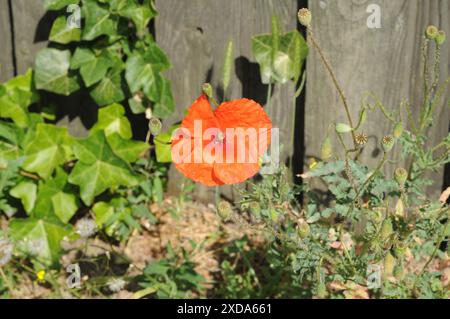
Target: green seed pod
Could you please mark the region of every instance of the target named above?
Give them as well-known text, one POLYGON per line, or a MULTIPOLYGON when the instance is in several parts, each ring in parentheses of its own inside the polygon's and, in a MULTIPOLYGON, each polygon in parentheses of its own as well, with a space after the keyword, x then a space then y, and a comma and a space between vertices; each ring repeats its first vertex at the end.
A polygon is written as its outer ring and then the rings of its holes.
POLYGON ((427 26, 425 34, 428 39, 432 40, 437 38, 439 31, 437 27, 433 25, 427 26))
POLYGON ((217 206, 217 213, 222 220, 227 221, 231 216, 233 212, 233 210, 231 204, 228 202, 223 200, 219 202, 217 206))
POLYGON ((340 134, 351 132, 353 130, 348 124, 342 123, 337 123, 336 126, 336 132, 340 134))
POLYGON ((261 208, 259 203, 257 202, 251 202, 249 205, 249 209, 251 214, 257 218, 260 218, 261 214, 261 208))
POLYGON ((396 264, 396 259, 391 255, 393 254, 389 253, 385 256, 384 263, 384 272, 385 276, 392 276, 393 274, 394 268, 396 264))
POLYGON ((303 8, 298 11, 298 19, 301 25, 306 26, 304 27, 309 27, 311 23, 312 19, 312 15, 310 11, 306 8, 303 8))
POLYGON ((151 134, 155 136, 159 135, 161 133, 162 125, 161 121, 157 118, 155 117, 151 117, 149 121, 149 129, 151 134))
POLYGON ((357 134, 355 137, 355 139, 356 143, 360 146, 364 146, 368 141, 368 136, 366 134, 362 133, 361 134, 357 134))
POLYGON ((211 98, 213 95, 213 91, 212 87, 210 83, 204 83, 202 86, 202 90, 205 95, 209 98, 211 98))
POLYGON ((403 133, 403 123, 399 122, 394 126, 393 135, 395 139, 397 139, 401 137, 403 133))
POLYGON ((387 240, 391 235, 393 232, 393 227, 392 223, 390 219, 385 219, 382 224, 381 228, 380 237, 383 242, 387 240))
POLYGON ((408 172, 404 168, 400 167, 401 168, 397 168, 394 173, 394 177, 396 181, 399 185, 400 187, 404 187, 406 181, 408 176, 408 172))
POLYGON ((332 143, 330 137, 327 136, 322 143, 321 148, 321 159, 325 161, 329 159, 332 155, 333 150, 332 147, 332 143))
POLYGON ((438 45, 443 45, 446 40, 446 33, 442 30, 441 29, 438 33, 437 38, 436 36, 435 40, 438 45))
POLYGON ((384 137, 383 136, 382 143, 381 142, 382 146, 384 152, 387 153, 391 151, 395 143, 395 141, 393 137, 389 135, 384 137))
POLYGON ((308 223, 303 219, 301 219, 298 221, 297 230, 298 236, 303 239, 309 236, 310 234, 310 227, 308 223))

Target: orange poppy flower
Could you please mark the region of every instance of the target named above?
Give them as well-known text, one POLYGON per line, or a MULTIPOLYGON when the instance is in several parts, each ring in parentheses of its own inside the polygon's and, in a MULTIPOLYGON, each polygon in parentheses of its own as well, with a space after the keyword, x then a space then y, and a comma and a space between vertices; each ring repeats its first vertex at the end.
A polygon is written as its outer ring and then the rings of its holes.
POLYGON ((272 124, 269 118, 261 106, 253 100, 245 99, 224 102, 213 111, 206 95, 201 95, 191 106, 179 129, 174 132, 171 149, 173 162, 178 170, 190 179, 208 186, 240 183, 255 175, 260 170, 259 159, 269 147, 272 124))

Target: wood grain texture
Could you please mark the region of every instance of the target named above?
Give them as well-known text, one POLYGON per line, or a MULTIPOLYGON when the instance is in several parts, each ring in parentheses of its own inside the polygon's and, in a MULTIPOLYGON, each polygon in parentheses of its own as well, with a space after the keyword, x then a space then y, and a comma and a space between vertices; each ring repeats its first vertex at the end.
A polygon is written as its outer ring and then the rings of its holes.
POLYGON ((13 55, 13 49, 11 33, 11 23, 9 15, 9 7, 8 0, 0 0, 0 38, 2 43, 0 47, 0 82, 4 82, 14 76, 13 55))
MULTIPOLYGON (((159 12, 155 26, 157 43, 168 53, 174 67, 167 74, 172 83, 172 87, 176 104, 176 112, 172 118, 172 122, 180 121, 184 116, 184 112, 201 93, 201 84, 205 82, 211 82, 216 88, 220 78, 220 71, 223 61, 224 52, 229 38, 235 42, 235 53, 234 67, 227 99, 232 99, 245 97, 254 99, 261 104, 265 104, 267 87, 260 83, 258 66, 254 63, 251 52, 251 37, 261 33, 267 33, 271 31, 271 14, 277 14, 285 31, 296 29, 296 22, 297 0, 248 0, 244 1, 238 0, 191 0, 187 1, 169 0, 156 0, 156 6, 159 12)), ((289 146, 290 134, 292 126, 292 100, 293 89, 291 85, 276 86, 272 98, 272 105, 270 115, 275 127, 280 127, 280 141, 286 144, 282 159, 293 151, 289 146)), ((199 185, 196 190, 196 197, 205 200, 211 199, 215 188, 204 188, 199 185)), ((170 178, 170 192, 176 193, 180 184, 181 176, 173 169, 170 178)), ((224 193, 232 198, 233 195, 228 188, 224 193)))
MULTIPOLYGON (((353 119, 357 122, 361 99, 366 91, 372 91, 388 109, 397 108, 403 99, 407 99, 410 103, 414 113, 418 113, 423 94, 421 74, 423 68, 421 49, 425 27, 432 23, 450 34, 449 16, 450 10, 450 2, 445 0, 428 1, 414 0, 367 0, 337 1, 323 0, 310 2, 310 8, 313 14, 313 28, 315 36, 332 65, 349 102, 353 119), (366 25, 370 13, 365 12, 370 4, 378 4, 381 9, 381 29, 371 29, 366 25)), ((325 137, 329 124, 333 122, 346 122, 345 113, 337 93, 316 52, 311 52, 308 60, 307 71, 308 76, 306 96, 305 123, 305 136, 306 156, 319 156, 321 140, 325 137)), ((393 125, 383 118, 380 111, 369 113, 367 124, 361 130, 369 136, 369 142, 362 155, 361 159, 373 168, 380 159, 379 143, 383 135, 391 134, 393 125)), ((429 133, 430 143, 435 143, 448 134, 449 122, 449 107, 441 107, 435 125, 429 133)), ((441 79, 446 79, 449 75, 450 44, 447 42, 442 49, 441 79)), ((436 193, 442 187, 443 171, 431 175, 436 182, 430 193, 436 193)), ((399 164, 386 166, 386 172, 389 176, 397 166, 406 165, 402 159, 399 164)), ((401 159, 397 146, 391 155, 394 160, 401 159)), ((448 93, 444 101, 448 101, 448 93)))

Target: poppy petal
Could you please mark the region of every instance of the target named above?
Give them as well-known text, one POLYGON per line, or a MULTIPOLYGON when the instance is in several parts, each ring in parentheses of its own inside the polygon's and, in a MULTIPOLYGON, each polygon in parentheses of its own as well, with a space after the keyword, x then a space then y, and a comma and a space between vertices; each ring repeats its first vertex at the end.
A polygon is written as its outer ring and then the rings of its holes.
POLYGON ((213 173, 216 178, 225 184, 235 184, 243 182, 248 179, 252 177, 259 171, 260 167, 257 163, 215 163, 213 173))
POLYGON ((220 126, 216 118, 209 102, 205 95, 202 95, 189 107, 187 116, 183 120, 181 126, 189 130, 194 137, 194 125, 195 121, 201 121, 202 132, 208 128, 216 128, 220 126))

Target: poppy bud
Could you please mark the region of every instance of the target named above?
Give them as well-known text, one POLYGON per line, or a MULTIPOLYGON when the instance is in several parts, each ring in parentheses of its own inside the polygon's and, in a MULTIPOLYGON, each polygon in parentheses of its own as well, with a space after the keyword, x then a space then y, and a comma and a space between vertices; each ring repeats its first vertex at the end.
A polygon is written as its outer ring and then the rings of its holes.
POLYGON ((311 23, 312 19, 312 15, 309 9, 305 8, 303 8, 298 11, 298 19, 301 25, 306 26, 304 27, 309 27, 311 23))
POLYGON ((384 137, 383 136, 382 143, 382 147, 385 153, 387 153, 391 151, 395 143, 395 141, 393 137, 389 135, 384 137))
POLYGON ((158 118, 152 117, 149 121, 149 129, 151 134, 155 136, 159 135, 161 131, 162 127, 162 123, 161 122, 158 118))
POLYGON ((403 280, 405 275, 404 268, 402 265, 396 265, 393 272, 394 276, 397 280, 403 280))
POLYGON ((251 202, 249 205, 249 209, 252 215, 256 217, 256 218, 260 218, 261 214, 261 208, 259 203, 257 202, 251 202))
POLYGON ((392 223, 390 219, 385 219, 382 224, 381 228, 380 237, 383 242, 385 241, 390 237, 393 232, 393 227, 392 223))
POLYGON ((329 159, 332 155, 332 150, 333 152, 331 139, 327 136, 324 140, 321 146, 321 159, 325 161, 325 160, 329 159))
POLYGON ((436 36, 435 40, 438 45, 442 45, 445 42, 446 38, 446 33, 442 30, 441 29, 438 33, 437 38, 436 36))
POLYGON ((340 134, 351 132, 353 130, 348 124, 342 123, 337 123, 336 126, 336 132, 340 134))
POLYGON ((299 237, 303 239, 309 236, 310 232, 310 227, 308 224, 304 219, 300 219, 297 224, 297 232, 299 237))
POLYGON ((396 182, 401 186, 399 187, 404 187, 406 181, 408 176, 408 172, 403 168, 397 168, 394 173, 394 175, 396 182))
POLYGON ((391 253, 389 253, 385 256, 384 263, 384 272, 385 276, 392 276, 396 263, 396 259, 393 257, 391 253))
POLYGON ((205 95, 209 98, 211 98, 213 95, 213 91, 212 87, 210 83, 204 83, 202 86, 202 90, 205 95))
POLYGON ((152 114, 152 110, 151 108, 147 108, 145 111, 145 115, 146 119, 150 120, 153 116, 152 114))
POLYGON ((219 202, 217 206, 217 213, 222 220, 227 221, 231 216, 233 212, 230 202, 224 201, 223 200, 219 202))
POLYGON ((395 216, 399 217, 400 218, 404 218, 405 214, 404 213, 404 204, 402 200, 403 199, 399 199, 396 204, 395 209, 395 216))
POLYGON ((398 139, 399 138, 402 136, 403 132, 403 123, 399 122, 394 126, 393 134, 394 138, 398 139))
POLYGON ((431 40, 436 39, 436 38, 438 35, 439 31, 437 27, 433 25, 427 26, 425 34, 427 38, 431 40))

